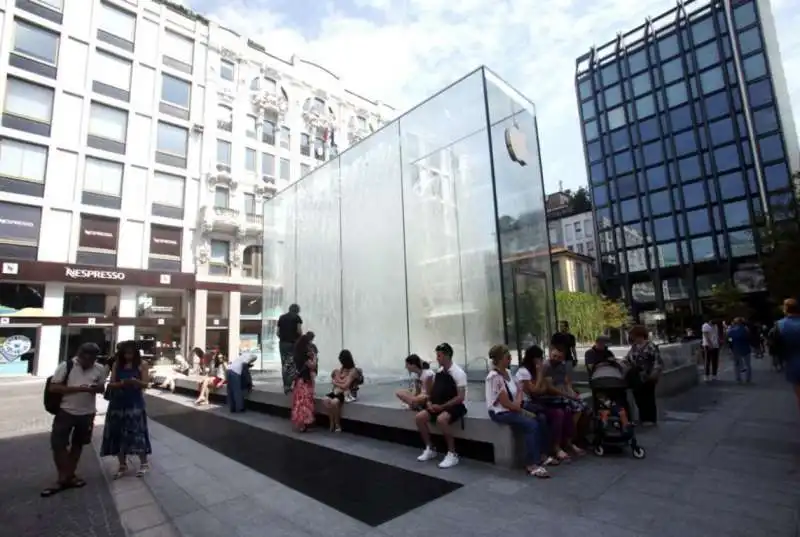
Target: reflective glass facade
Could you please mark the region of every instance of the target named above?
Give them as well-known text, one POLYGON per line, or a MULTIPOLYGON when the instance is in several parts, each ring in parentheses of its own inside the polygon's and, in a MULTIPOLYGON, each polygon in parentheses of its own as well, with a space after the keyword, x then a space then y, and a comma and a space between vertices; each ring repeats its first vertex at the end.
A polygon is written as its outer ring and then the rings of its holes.
POLYGON ((758 232, 765 211, 774 218, 785 218, 791 198, 790 168, 756 1, 688 2, 621 38, 601 56, 596 50, 577 60, 576 88, 582 125, 588 176, 593 200, 602 280, 608 293, 620 292, 637 311, 662 308, 670 301, 688 301, 694 313, 699 313, 699 300, 710 294, 711 285, 735 276, 738 265, 758 261, 758 232))
MULTIPOLYGON (((491 345, 505 342, 517 349, 524 338, 544 339, 553 327, 550 262, 534 105, 483 67, 416 107, 267 201, 264 207, 264 311, 285 311, 292 302, 300 305, 305 329, 315 332, 322 371, 331 371, 342 348, 349 349, 370 380, 403 375, 404 357, 412 352, 432 361, 434 347, 445 340, 455 348, 455 360, 468 370, 486 371, 485 358, 491 345), (507 143, 509 133, 517 133, 516 142, 507 143)), ((274 321, 264 323, 265 361, 277 359, 274 321)))

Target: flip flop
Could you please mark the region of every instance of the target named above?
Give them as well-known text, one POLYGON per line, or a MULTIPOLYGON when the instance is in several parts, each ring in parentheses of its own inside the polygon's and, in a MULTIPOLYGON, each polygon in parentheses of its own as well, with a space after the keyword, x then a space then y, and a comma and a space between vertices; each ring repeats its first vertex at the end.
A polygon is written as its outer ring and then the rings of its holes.
POLYGON ((76 477, 74 477, 69 485, 70 488, 83 488, 87 483, 86 481, 80 478, 76 477))
POLYGON ((59 493, 72 488, 72 483, 60 483, 55 486, 44 489, 40 494, 41 498, 46 498, 51 497, 59 493))

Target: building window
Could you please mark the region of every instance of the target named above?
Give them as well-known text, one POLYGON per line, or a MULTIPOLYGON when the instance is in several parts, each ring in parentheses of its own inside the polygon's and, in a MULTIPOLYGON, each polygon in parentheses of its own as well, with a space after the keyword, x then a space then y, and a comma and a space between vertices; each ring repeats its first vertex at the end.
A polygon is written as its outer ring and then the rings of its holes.
POLYGON ((21 1, 17 0, 17 8, 32 13, 57 24, 61 24, 63 17, 63 4, 64 0, 37 0, 21 1))
POLYGON ((184 177, 155 172, 153 179, 153 196, 151 212, 152 215, 168 218, 183 219, 184 213, 185 181, 184 177))
POLYGON ((291 132, 289 127, 283 126, 281 128, 280 143, 280 147, 286 149, 290 149, 291 139, 291 132))
POLYGON ((126 111, 92 102, 91 106, 87 142, 90 147, 120 154, 125 154, 128 115, 126 111))
POLYGON ((311 170, 311 168, 308 164, 302 163, 300 165, 300 177, 303 177, 309 174, 311 170))
POLYGON ((48 155, 48 147, 5 138, 0 140, 0 190, 23 195, 43 197, 48 155))
POLYGON ((734 9, 733 14, 736 28, 739 29, 744 28, 756 22, 757 18, 754 3, 753 1, 743 3, 734 9))
POLYGON ((311 148, 310 145, 311 143, 309 135, 305 133, 301 133, 300 140, 300 154, 306 156, 310 156, 311 152, 311 148))
POLYGON ((255 116, 248 115, 246 123, 246 137, 253 139, 257 139, 257 127, 258 121, 255 116))
POLYGON ((123 164, 110 161, 87 157, 85 165, 82 204, 93 205, 114 209, 120 209, 123 175, 123 164))
POLYGON ((232 132, 233 110, 229 106, 223 105, 218 105, 218 112, 217 125, 220 130, 228 132, 232 132))
POLYGON ((743 66, 745 78, 748 82, 766 75, 767 73, 766 63, 763 54, 758 53, 743 60, 743 66))
POLYGON ((267 182, 273 183, 275 176, 275 158, 272 154, 266 153, 262 153, 262 178, 267 182))
POLYGON ((231 165, 231 143, 223 140, 217 140, 217 159, 218 169, 221 165, 221 167, 226 168, 229 172, 231 165))
MULTIPOLYGON (((242 272, 244 277, 259 279, 262 277, 263 260, 262 247, 253 245, 248 247, 243 251, 242 272)), ((261 315, 261 296, 249 297, 243 296, 241 308, 244 315, 261 315)))
POLYGON ((250 148, 245 148, 245 169, 249 172, 253 173, 257 173, 257 154, 255 150, 250 148))
POLYGON ((190 118, 191 83, 176 77, 166 74, 162 74, 162 80, 159 110, 163 113, 168 114, 186 120, 190 118))
POLYGON ((275 146, 276 126, 276 122, 268 119, 263 120, 262 141, 267 144, 275 146))
POLYGON ((116 263, 116 257, 119 229, 119 220, 95 215, 81 214, 80 232, 76 262, 80 264, 115 267, 116 263))
POLYGON ((234 81, 235 77, 235 66, 234 62, 225 59, 221 59, 220 66, 220 76, 223 80, 234 81))
POLYGON ((131 52, 134 50, 135 35, 136 27, 136 17, 135 15, 105 3, 100 3, 100 20, 97 35, 98 40, 105 42, 131 52))
POLYGON ((158 122, 156 160, 158 163, 186 169, 187 165, 188 130, 184 128, 163 122, 158 122))
POLYGON ((169 30, 165 30, 165 41, 160 50, 168 51, 161 57, 164 64, 186 73, 191 74, 193 70, 194 41, 191 39, 169 30))
POLYGON ((37 260, 38 243, 41 225, 42 209, 38 207, 5 202, 0 202, 0 246, 0 258, 6 259, 37 260))
POLYGON ((3 119, 2 123, 4 127, 20 130, 44 136, 50 135, 53 106, 54 90, 51 88, 23 81, 9 76, 7 80, 3 119))
POLYGON ((211 240, 210 243, 209 270, 209 274, 218 275, 228 275, 229 271, 229 265, 230 245, 228 242, 219 240, 211 240))
POLYGON ((290 161, 284 158, 280 158, 280 178, 284 180, 289 181, 291 176, 290 175, 290 161))
POLYGON ((314 147, 315 145, 315 150, 314 154, 315 158, 319 161, 325 161, 325 143, 323 139, 319 137, 315 139, 314 147))
POLYGON ((708 94, 723 88, 725 83, 721 67, 716 67, 700 74, 700 84, 704 94, 708 94))
POLYGON ((220 209, 228 209, 230 205, 230 192, 227 188, 223 187, 216 187, 214 193, 214 207, 220 209))
MULTIPOLYGON (((148 261, 148 269, 176 272, 181 271, 182 232, 181 228, 162 226, 151 223, 150 232, 150 243, 148 261)), ((149 308, 151 316, 164 316, 181 317, 181 306, 179 297, 175 297, 178 303, 170 306, 163 305, 149 308)), ((162 299, 161 303, 167 302, 162 299)))
POLYGON ((9 61, 12 66, 49 78, 56 78, 58 62, 60 35, 35 25, 24 22, 16 19, 15 25, 13 51, 9 61))
POLYGON ((245 214, 249 216, 250 215, 256 215, 256 198, 254 194, 250 193, 244 193, 244 204, 245 214))
POLYGON ((92 90, 97 93, 126 102, 130 101, 130 90, 132 66, 131 62, 113 55, 98 50, 95 52, 94 65, 92 69, 93 79, 92 90))

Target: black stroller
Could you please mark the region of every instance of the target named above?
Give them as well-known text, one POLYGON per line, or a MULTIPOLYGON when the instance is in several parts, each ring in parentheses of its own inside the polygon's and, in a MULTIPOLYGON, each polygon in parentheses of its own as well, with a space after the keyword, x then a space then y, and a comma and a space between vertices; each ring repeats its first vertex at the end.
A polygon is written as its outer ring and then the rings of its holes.
POLYGON ((643 459, 646 455, 645 449, 638 445, 633 424, 630 420, 629 406, 627 400, 628 383, 626 370, 620 363, 605 361, 597 364, 592 368, 589 379, 589 384, 592 394, 593 416, 593 452, 598 456, 603 456, 606 452, 606 448, 622 449, 630 445, 632 456, 637 459, 643 459))

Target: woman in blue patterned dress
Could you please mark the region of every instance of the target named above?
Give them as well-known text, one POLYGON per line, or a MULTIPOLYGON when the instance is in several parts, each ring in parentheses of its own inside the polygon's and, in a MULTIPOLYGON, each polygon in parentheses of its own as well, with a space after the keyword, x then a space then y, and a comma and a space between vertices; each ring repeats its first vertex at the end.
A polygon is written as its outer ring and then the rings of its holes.
POLYGON ((143 391, 148 385, 148 365, 142 361, 141 354, 132 340, 121 344, 111 373, 111 381, 108 386, 106 397, 109 401, 100 456, 118 456, 119 468, 113 478, 118 479, 128 472, 127 459, 128 455, 137 455, 141 463, 136 476, 141 477, 149 470, 148 456, 151 452, 151 447, 148 430, 143 391))

